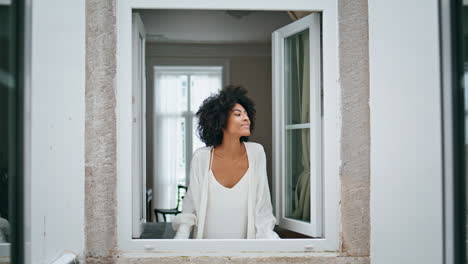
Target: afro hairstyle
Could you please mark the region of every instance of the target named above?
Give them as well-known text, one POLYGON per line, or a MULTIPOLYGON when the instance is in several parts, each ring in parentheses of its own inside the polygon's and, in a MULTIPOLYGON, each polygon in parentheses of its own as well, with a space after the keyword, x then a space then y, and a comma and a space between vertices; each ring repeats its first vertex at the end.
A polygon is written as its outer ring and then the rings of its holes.
MULTIPOLYGON (((241 86, 228 85, 222 89, 219 93, 213 95, 205 99, 196 114, 198 121, 197 131, 201 141, 205 143, 206 146, 211 146, 215 147, 221 144, 223 139, 223 131, 227 126, 228 119, 231 111, 236 104, 242 105, 247 112, 250 122, 250 131, 252 132, 255 127, 255 118, 256 112, 254 103, 250 98, 246 96, 247 90, 241 86)), ((241 143, 248 141, 248 136, 244 136, 240 138, 241 143)))

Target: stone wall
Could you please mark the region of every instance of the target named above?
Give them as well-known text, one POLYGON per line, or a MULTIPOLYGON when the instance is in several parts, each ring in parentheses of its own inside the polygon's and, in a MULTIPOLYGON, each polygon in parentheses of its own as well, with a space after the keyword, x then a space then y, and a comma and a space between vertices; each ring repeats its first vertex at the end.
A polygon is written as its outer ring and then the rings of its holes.
POLYGON ((116 128, 116 89, 115 85, 116 71, 116 2, 112 0, 86 0, 86 77, 85 102, 86 106, 85 123, 85 256, 92 260, 101 259, 97 263, 112 263, 107 260, 113 257, 117 242, 117 189, 116 128))

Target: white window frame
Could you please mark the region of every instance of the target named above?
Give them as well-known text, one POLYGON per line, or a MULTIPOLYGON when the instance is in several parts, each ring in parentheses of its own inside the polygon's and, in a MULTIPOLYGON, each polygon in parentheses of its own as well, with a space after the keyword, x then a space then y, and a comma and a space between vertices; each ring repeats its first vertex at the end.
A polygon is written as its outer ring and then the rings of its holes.
POLYGON ((274 62, 273 69, 273 75, 275 78, 273 84, 273 107, 274 111, 273 116, 273 176, 275 184, 275 207, 279 226, 283 228, 317 238, 323 236, 322 227, 322 150, 322 116, 321 109, 322 105, 321 98, 321 63, 320 14, 312 14, 273 32, 273 42, 272 40, 274 57, 280 59, 274 62), (286 217, 285 212, 285 196, 286 188, 285 179, 287 175, 287 162, 286 151, 288 147, 286 143, 286 132, 306 128, 310 129, 310 138, 309 145, 310 153, 309 157, 310 165, 310 194, 310 223, 305 222, 286 217), (309 107, 310 119, 308 123, 298 124, 286 124, 286 113, 291 110, 286 101, 285 66, 285 39, 298 33, 304 30, 309 30, 309 36, 310 82, 310 105, 309 107))
POLYGON ((233 256, 240 255, 244 256, 253 255, 284 256, 295 255, 337 255, 339 248, 340 217, 339 212, 339 134, 341 123, 338 113, 339 108, 338 57, 338 29, 337 2, 325 0, 293 0, 289 1, 249 0, 228 1, 190 0, 160 1, 148 0, 118 0, 117 7, 117 25, 118 37, 117 48, 117 158, 118 196, 118 244, 119 250, 124 256, 147 255, 155 254, 159 256, 170 255, 192 255, 199 256, 216 255, 233 256), (323 225, 324 237, 315 239, 250 240, 227 239, 223 240, 214 239, 210 240, 132 239, 131 226, 131 156, 131 88, 131 16, 133 8, 138 9, 165 9, 260 10, 279 11, 292 10, 315 11, 322 13, 322 27, 324 28, 322 36, 323 55, 323 111, 324 115, 323 124, 323 196, 324 202, 323 225))

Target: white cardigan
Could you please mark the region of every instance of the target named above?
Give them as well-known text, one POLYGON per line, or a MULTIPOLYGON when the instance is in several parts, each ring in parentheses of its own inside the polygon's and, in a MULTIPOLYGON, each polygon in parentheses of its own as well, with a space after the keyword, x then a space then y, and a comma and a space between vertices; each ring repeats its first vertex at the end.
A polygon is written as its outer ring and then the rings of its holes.
MULTIPOLYGON (((272 208, 268 184, 266 166, 266 156, 262 145, 252 142, 244 142, 248 157, 250 173, 249 181, 248 202, 247 239, 278 239, 279 237, 273 230, 276 220, 272 213, 272 208)), ((173 228, 177 231, 175 239, 188 239, 193 226, 195 226, 194 232, 196 240, 203 238, 203 234, 205 221, 208 193, 208 178, 211 147, 202 147, 195 151, 192 158, 190 174, 190 185, 183 201, 183 208, 182 213, 177 215, 172 224, 173 228)), ((225 223, 227 228, 230 223, 225 223)))

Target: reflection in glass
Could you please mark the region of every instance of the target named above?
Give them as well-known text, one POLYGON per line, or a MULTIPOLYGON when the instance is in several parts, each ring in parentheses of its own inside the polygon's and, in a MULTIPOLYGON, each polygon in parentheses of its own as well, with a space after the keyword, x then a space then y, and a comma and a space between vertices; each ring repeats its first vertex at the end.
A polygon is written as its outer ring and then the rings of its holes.
POLYGON ((296 124, 309 123, 310 119, 309 115, 310 89, 309 42, 309 30, 307 30, 300 32, 285 39, 285 73, 284 71, 285 81, 286 107, 288 110, 286 114, 286 124, 296 124))
MULTIPOLYGON (((463 51, 464 77, 463 89, 464 95, 464 110, 465 128, 464 126, 465 133, 464 142, 465 150, 465 221, 468 221, 468 206, 466 206, 468 203, 468 161, 466 157, 468 157, 468 126, 467 128, 468 122, 468 7, 463 6, 463 16, 462 14, 463 24, 462 26, 463 30, 463 46, 462 44, 463 51)), ((465 237, 465 252, 468 252, 468 241, 465 237)), ((465 234, 468 234, 468 223, 465 223, 465 234)), ((468 263, 468 258, 465 262, 468 263)))
POLYGON ((285 119, 286 126, 285 137, 285 146, 286 170, 284 182, 285 193, 284 202, 284 217, 306 222, 310 222, 310 170, 310 126, 310 82, 309 49, 309 29, 295 34, 285 39, 285 65, 284 69, 285 83, 285 98, 286 102, 285 119))
POLYGON ((19 115, 20 103, 19 91, 20 85, 16 66, 19 66, 18 50, 19 44, 16 39, 19 32, 19 27, 16 15, 18 3, 14 1, 0 1, 0 263, 9 263, 11 258, 11 262, 21 262, 22 256, 17 255, 21 248, 20 241, 20 234, 12 232, 19 229, 13 225, 21 226, 21 222, 18 213, 22 207, 17 202, 20 194, 18 186, 21 167, 18 158, 20 151, 20 128, 18 127, 22 119, 19 115))
POLYGON ((285 217, 308 222, 310 222, 310 139, 310 128, 305 128, 303 129, 296 129, 287 131, 286 136, 287 149, 286 150, 286 159, 285 190, 285 217))

